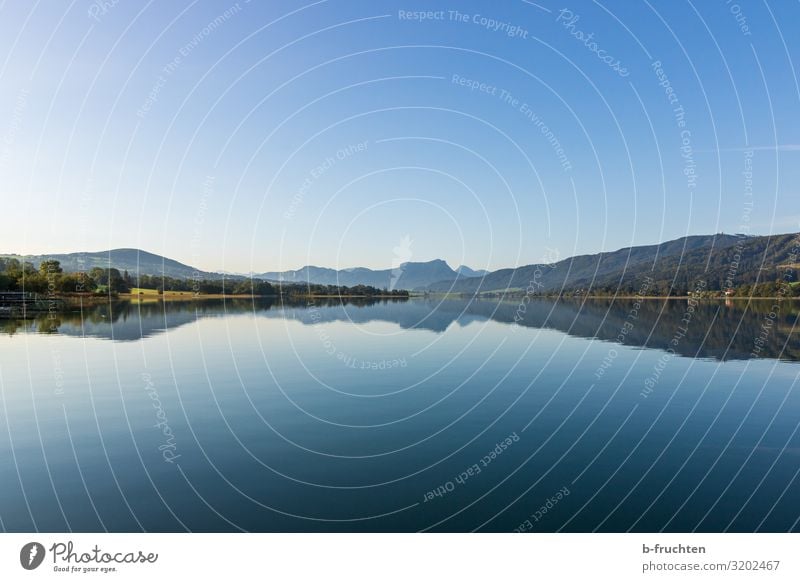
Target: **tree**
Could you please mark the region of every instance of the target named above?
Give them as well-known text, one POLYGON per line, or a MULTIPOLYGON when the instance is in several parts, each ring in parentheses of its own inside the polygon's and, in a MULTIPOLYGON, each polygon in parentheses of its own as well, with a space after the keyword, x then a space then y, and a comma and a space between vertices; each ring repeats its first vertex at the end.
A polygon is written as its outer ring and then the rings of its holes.
POLYGON ((58 260, 42 260, 39 266, 39 271, 42 275, 47 276, 53 274, 59 274, 63 273, 63 269, 62 269, 58 260))
POLYGON ((16 279, 13 277, 5 273, 0 273, 0 291, 12 291, 16 290, 16 279))
POLYGON ((21 272, 21 264, 19 260, 15 258, 10 258, 6 259, 0 259, 0 272, 5 272, 9 276, 16 279, 21 272))
POLYGON ((90 278, 98 285, 107 285, 108 282, 105 270, 99 267, 93 267, 89 273, 90 278))
POLYGON ((119 270, 115 268, 106 269, 95 267, 90 271, 89 278, 99 287, 106 286, 108 293, 127 293, 130 289, 119 270))
POLYGON ((124 293, 129 292, 130 289, 117 268, 110 268, 108 271, 108 283, 109 291, 113 293, 124 293))

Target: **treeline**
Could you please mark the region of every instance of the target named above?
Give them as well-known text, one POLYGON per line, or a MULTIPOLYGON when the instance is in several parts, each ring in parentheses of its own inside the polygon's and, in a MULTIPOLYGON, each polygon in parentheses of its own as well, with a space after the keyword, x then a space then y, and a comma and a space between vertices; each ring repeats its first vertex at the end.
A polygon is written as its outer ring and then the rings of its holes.
POLYGON ((57 260, 42 261, 38 269, 30 262, 21 262, 15 258, 0 258, 0 291, 23 291, 41 294, 67 294, 86 293, 115 295, 129 293, 136 288, 156 290, 160 293, 169 292, 190 292, 206 295, 249 295, 272 296, 283 295, 300 297, 311 296, 408 297, 408 291, 380 289, 368 285, 344 286, 308 284, 275 284, 257 279, 190 279, 148 275, 132 276, 126 271, 121 272, 115 268, 93 268, 87 272, 65 273, 57 260))
POLYGON ((645 285, 641 282, 637 285, 626 283, 618 286, 600 285, 587 288, 569 289, 559 292, 547 293, 548 296, 578 297, 587 295, 600 297, 623 296, 633 296, 637 295, 657 297, 685 297, 691 295, 702 298, 715 298, 734 297, 738 298, 757 297, 782 297, 787 298, 800 297, 800 283, 781 280, 752 284, 746 284, 731 288, 729 293, 718 285, 711 286, 707 283, 701 287, 698 281, 693 282, 683 281, 674 283, 668 280, 661 280, 645 285))
POLYGON ((94 283, 83 273, 64 273, 58 261, 43 261, 38 269, 30 262, 22 262, 15 258, 0 258, 0 291, 24 291, 36 293, 72 293, 94 283))
POLYGON ((262 295, 274 295, 278 293, 273 285, 268 282, 256 279, 236 279, 232 280, 214 279, 184 279, 162 276, 141 275, 137 279, 136 284, 129 287, 135 287, 149 289, 155 289, 160 292, 169 291, 192 292, 202 294, 262 295))
MULTIPOLYGON (((618 272, 600 277, 591 283, 592 294, 635 294, 641 287, 645 274, 652 280, 648 290, 650 295, 663 296, 685 296, 696 290, 700 280, 704 283, 703 294, 710 296, 724 296, 726 290, 731 290, 736 297, 800 297, 800 288, 798 284, 798 257, 800 253, 800 237, 794 233, 769 237, 738 237, 712 248, 703 247, 661 258, 644 270, 637 268, 627 269, 624 275, 618 272)), ((581 285, 574 285, 573 290, 588 284, 584 280, 581 285)))
POLYGON ((316 284, 289 284, 283 283, 278 286, 281 293, 290 296, 326 296, 330 297, 343 296, 374 297, 409 297, 409 292, 405 290, 389 290, 386 288, 381 289, 367 285, 343 286, 316 284))
POLYGON ((194 292, 199 294, 270 295, 276 294, 276 290, 269 282, 249 279, 225 280, 198 280, 146 275, 134 277, 126 271, 121 272, 115 268, 104 268, 96 267, 86 272, 65 273, 61 267, 59 261, 53 260, 42 261, 37 270, 31 262, 21 262, 15 258, 0 258, 0 291, 23 291, 41 294, 53 293, 58 294, 90 293, 107 294, 130 293, 133 288, 153 289, 161 293, 168 291, 194 292))

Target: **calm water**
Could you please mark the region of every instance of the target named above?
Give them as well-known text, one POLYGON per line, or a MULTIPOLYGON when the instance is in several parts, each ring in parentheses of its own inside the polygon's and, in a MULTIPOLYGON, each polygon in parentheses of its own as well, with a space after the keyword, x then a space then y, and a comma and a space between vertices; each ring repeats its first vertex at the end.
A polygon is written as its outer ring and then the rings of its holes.
POLYGON ((785 301, 774 309, 771 301, 743 303, 668 301, 555 301, 535 299, 531 303, 418 299, 402 302, 296 305, 249 301, 104 305, 61 316, 59 320, 0 321, 0 528, 9 531, 419 531, 724 531, 783 531, 800 529, 800 418, 798 304, 785 301))

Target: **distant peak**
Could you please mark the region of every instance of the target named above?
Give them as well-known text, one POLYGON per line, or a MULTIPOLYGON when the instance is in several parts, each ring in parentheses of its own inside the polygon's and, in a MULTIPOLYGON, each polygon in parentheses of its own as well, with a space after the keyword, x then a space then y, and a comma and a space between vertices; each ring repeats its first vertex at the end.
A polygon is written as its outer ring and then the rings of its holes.
POLYGON ((445 267, 449 269, 450 268, 446 261, 442 259, 435 259, 428 261, 420 261, 416 262, 414 261, 404 262, 399 266, 404 267, 411 265, 420 265, 441 266, 445 267))
POLYGON ((478 277, 483 276, 489 273, 489 271, 484 269, 473 269, 466 265, 461 265, 454 271, 457 273, 464 276, 471 277, 478 277))

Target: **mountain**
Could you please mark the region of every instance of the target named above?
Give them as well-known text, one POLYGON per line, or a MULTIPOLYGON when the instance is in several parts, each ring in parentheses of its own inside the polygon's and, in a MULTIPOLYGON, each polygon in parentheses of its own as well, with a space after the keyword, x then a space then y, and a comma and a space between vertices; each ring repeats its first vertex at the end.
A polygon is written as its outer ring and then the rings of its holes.
POLYGON ((476 272, 466 267, 459 267, 466 270, 462 274, 450 268, 445 261, 438 259, 426 262, 406 262, 393 269, 375 270, 362 267, 338 270, 313 266, 307 266, 300 269, 280 272, 267 272, 254 275, 255 277, 278 282, 307 283, 352 286, 362 284, 379 288, 415 290, 424 288, 438 281, 449 280, 460 280, 468 276, 466 272, 476 272))
POLYGON ((651 277, 653 281, 645 290, 652 295, 683 294, 693 289, 699 281, 705 281, 707 289, 717 290, 760 282, 772 282, 784 276, 787 267, 797 268, 800 237, 797 233, 769 236, 753 236, 717 234, 685 237, 657 245, 630 247, 611 252, 577 256, 550 264, 532 265, 496 271, 482 277, 443 280, 427 287, 429 291, 470 293, 494 291, 531 289, 536 293, 549 293, 561 291, 585 291, 634 293, 642 288, 645 276, 651 277))
POLYGON ((460 275, 464 277, 481 277, 489 274, 489 271, 484 269, 478 270, 474 270, 467 266, 461 264, 455 271, 460 275))
MULTIPOLYGON (((376 270, 360 267, 340 270, 311 266, 292 271, 252 274, 254 278, 285 282, 348 286, 369 285, 378 288, 464 293, 531 290, 537 294, 567 291, 633 294, 640 290, 646 275, 652 279, 646 290, 649 295, 687 294, 702 280, 709 291, 786 279, 795 282, 800 268, 800 234, 757 236, 717 234, 690 236, 655 245, 629 247, 610 252, 577 256, 550 264, 536 264, 490 272, 474 270, 462 265, 455 271, 443 260, 404 263, 393 269, 376 270)), ((59 260, 65 272, 88 271, 95 267, 114 268, 136 274, 181 278, 238 279, 244 276, 206 272, 165 257, 137 249, 115 249, 107 251, 30 256, 2 255, 28 261, 37 267, 43 259, 59 260)))
POLYGON ((7 258, 14 258, 31 262, 37 269, 42 260, 58 260, 61 264, 62 269, 66 272, 88 271, 95 267, 106 268, 115 268, 122 272, 127 271, 133 276, 140 275, 163 276, 179 278, 221 278, 222 274, 205 272, 166 257, 138 249, 122 248, 96 252, 80 252, 64 254, 54 254, 26 256, 12 255, 2 255, 7 258))
MULTIPOLYGON (((360 267, 339 270, 313 266, 307 266, 297 270, 280 272, 253 273, 252 278, 286 282, 347 286, 368 285, 380 288, 411 290, 424 288, 438 281, 447 280, 459 280, 473 273, 485 273, 462 266, 458 272, 450 268, 445 261, 438 259, 426 262, 406 262, 393 269, 376 270, 360 267)), ((138 249, 123 248, 97 252, 81 252, 61 254, 27 255, 0 255, 0 258, 14 258, 32 263, 36 269, 43 260, 58 260, 65 272, 89 271, 93 268, 115 268, 122 272, 127 271, 133 276, 141 275, 164 276, 176 278, 241 279, 250 276, 238 274, 203 271, 169 258, 138 249)))

